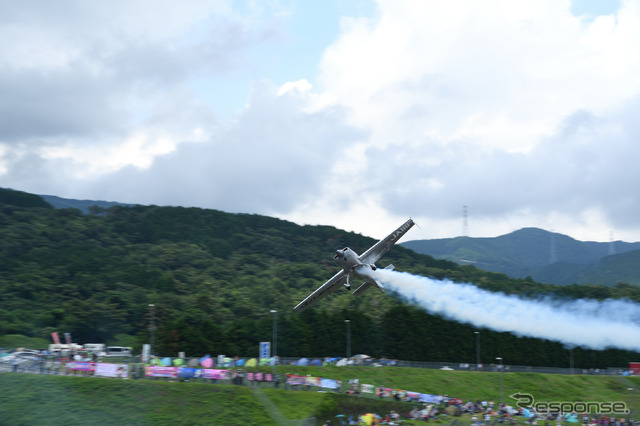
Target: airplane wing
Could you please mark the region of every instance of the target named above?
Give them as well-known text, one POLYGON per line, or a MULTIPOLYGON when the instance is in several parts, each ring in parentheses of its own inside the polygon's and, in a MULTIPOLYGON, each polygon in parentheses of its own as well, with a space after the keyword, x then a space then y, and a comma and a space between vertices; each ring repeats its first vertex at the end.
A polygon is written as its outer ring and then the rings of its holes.
POLYGON ((340 271, 301 302, 295 307, 294 306, 294 311, 302 311, 308 307, 316 303, 320 299, 334 291, 346 282, 347 278, 347 275, 344 270, 340 270, 340 271))
POLYGON ((375 244, 361 255, 360 258, 363 263, 373 264, 389 250, 415 223, 410 219, 389 235, 375 244))

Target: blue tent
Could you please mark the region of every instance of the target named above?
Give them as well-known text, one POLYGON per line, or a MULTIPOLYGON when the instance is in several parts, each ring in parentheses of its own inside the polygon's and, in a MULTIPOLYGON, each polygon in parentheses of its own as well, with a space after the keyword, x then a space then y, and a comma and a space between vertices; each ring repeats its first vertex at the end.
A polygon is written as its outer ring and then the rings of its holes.
POLYGON ((315 360, 311 361, 311 365, 316 366, 320 366, 322 365, 322 361, 318 359, 313 359, 315 360))
POLYGON ((247 360, 241 359, 240 359, 236 361, 236 366, 244 366, 244 365, 246 361, 247 360))
POLYGON ((309 359, 307 358, 300 358, 296 363, 297 366, 308 366, 309 364, 309 359))
POLYGON ((571 423, 578 423, 578 419, 576 414, 574 413, 568 413, 564 415, 565 419, 566 420, 571 423))

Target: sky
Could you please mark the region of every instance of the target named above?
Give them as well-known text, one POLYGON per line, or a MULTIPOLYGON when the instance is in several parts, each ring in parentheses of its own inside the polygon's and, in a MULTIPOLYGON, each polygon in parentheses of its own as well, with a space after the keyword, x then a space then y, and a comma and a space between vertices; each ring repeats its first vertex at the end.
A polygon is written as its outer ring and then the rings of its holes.
POLYGON ((640 0, 310 0, 233 1, 229 0, 113 0, 105 2, 29 0, 0 2, 0 187, 69 198, 219 209, 228 212, 264 214, 303 224, 322 224, 381 238, 411 217, 419 224, 404 240, 466 236, 493 237, 527 227, 538 227, 586 241, 639 241, 640 181, 640 121, 637 112, 640 105, 640 0))

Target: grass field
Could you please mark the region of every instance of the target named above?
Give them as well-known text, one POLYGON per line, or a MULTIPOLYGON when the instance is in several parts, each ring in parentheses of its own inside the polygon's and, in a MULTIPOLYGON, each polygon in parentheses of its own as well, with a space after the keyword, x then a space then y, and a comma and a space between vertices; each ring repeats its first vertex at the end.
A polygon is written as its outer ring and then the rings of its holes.
MULTIPOLYGON (((333 417, 337 414, 362 414, 369 411, 383 414, 393 410, 408 412, 415 404, 321 392, 201 383, 140 380, 125 380, 85 377, 48 376, 14 373, 0 373, 0 423, 15 425, 73 425, 77 424, 162 425, 168 424, 181 425, 215 424, 220 425, 255 425, 302 424, 301 420, 312 417, 322 420, 333 417)), ((616 376, 572 376, 525 373, 504 373, 501 380, 499 373, 467 372, 403 368, 341 367, 300 367, 282 366, 277 373, 285 373, 318 376, 345 381, 356 378, 362 383, 434 394, 446 394, 468 400, 482 399, 500 401, 501 395, 508 404, 516 403, 509 396, 518 392, 532 394, 537 401, 623 401, 630 408, 640 411, 640 378, 616 376)), ((445 425, 451 418, 439 420, 445 425)))

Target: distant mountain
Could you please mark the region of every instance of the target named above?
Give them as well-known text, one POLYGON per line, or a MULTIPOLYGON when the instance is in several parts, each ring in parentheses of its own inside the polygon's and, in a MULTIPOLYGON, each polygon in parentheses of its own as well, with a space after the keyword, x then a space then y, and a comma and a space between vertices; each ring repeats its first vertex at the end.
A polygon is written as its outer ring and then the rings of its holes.
POLYGON ((82 200, 70 199, 49 195, 39 195, 42 199, 52 206, 57 209, 62 208, 73 208, 81 210, 84 214, 88 214, 90 212, 90 208, 95 207, 106 210, 111 207, 116 206, 132 206, 135 204, 130 204, 108 201, 82 200))
POLYGON ((43 200, 40 196, 10 189, 0 188, 0 204, 3 204, 28 208, 38 207, 51 209, 53 207, 43 200))
POLYGON ((441 239, 408 241, 400 244, 421 254, 427 254, 436 258, 449 260, 461 264, 470 264, 487 271, 500 272, 514 278, 523 278, 528 276, 539 282, 559 285, 591 283, 609 285, 613 285, 619 282, 640 285, 640 270, 637 266, 640 259, 640 242, 630 243, 619 241, 608 243, 579 241, 565 235, 551 232, 537 228, 525 228, 499 237, 487 238, 460 237, 441 239))

